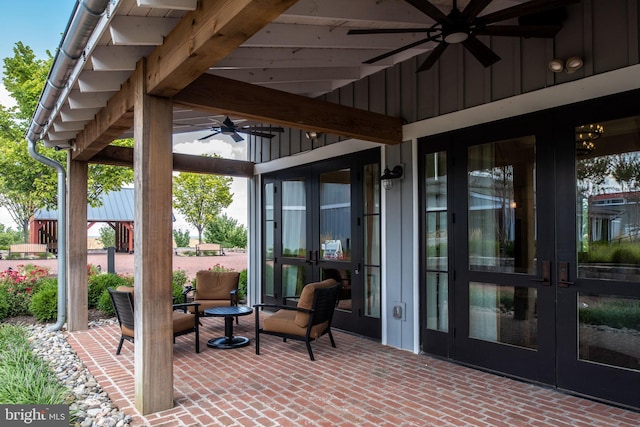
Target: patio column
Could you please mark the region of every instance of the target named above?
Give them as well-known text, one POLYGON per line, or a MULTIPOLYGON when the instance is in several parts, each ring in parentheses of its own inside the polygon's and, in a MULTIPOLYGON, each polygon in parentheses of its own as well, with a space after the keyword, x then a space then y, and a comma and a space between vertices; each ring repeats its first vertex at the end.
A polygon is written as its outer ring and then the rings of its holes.
POLYGON ((87 197, 88 175, 88 162, 72 160, 70 151, 67 157, 67 226, 67 255, 66 259, 67 273, 67 328, 70 332, 88 329, 88 301, 87 268, 87 197))
POLYGON ((172 281, 172 103, 170 99, 148 96, 146 90, 146 68, 144 59, 138 63, 132 79, 134 90, 134 181, 135 197, 134 246, 134 268, 135 290, 134 294, 135 332, 134 359, 135 381, 135 406, 144 415, 173 407, 173 364, 172 301, 171 285, 172 281))

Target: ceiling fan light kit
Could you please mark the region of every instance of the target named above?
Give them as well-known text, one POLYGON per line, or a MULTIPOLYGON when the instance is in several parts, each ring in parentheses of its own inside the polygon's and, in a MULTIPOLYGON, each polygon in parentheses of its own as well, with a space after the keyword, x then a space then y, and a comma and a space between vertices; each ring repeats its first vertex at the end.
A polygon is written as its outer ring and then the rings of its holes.
POLYGON ((426 33, 427 37, 365 61, 368 65, 428 42, 436 42, 436 46, 430 52, 425 60, 418 68, 418 72, 430 69, 450 44, 461 44, 485 67, 490 66, 502 59, 490 48, 476 36, 498 36, 528 38, 553 38, 562 27, 561 22, 566 16, 565 7, 570 4, 577 3, 581 0, 533 0, 483 15, 479 15, 493 0, 470 0, 461 12, 458 8, 456 0, 452 0, 452 8, 447 15, 431 2, 426 0, 404 0, 436 22, 433 26, 419 28, 351 30, 347 34, 396 34, 412 32, 419 33, 426 33), (516 18, 519 20, 519 25, 495 24, 516 18))

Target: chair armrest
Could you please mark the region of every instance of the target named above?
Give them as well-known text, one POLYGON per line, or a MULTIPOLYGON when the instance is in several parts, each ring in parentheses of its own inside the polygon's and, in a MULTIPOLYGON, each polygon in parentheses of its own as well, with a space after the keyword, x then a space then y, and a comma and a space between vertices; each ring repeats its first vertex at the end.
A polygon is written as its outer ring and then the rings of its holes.
POLYGON ((184 287, 182 294, 184 296, 193 290, 193 286, 188 285, 184 287))
MULTIPOLYGON (((174 310, 177 309, 181 309, 185 312, 186 312, 188 307, 193 306, 193 307, 197 307, 201 305, 200 303, 190 302, 192 303, 185 303, 173 304, 172 306, 174 310)), ((199 310, 195 310, 196 314, 199 310)))
POLYGON ((237 306, 238 302, 238 300, 237 289, 234 289, 230 291, 230 305, 233 306, 237 306))
POLYGON ((259 308, 273 308, 286 310, 299 311, 305 313, 311 313, 314 311, 309 309, 298 307, 294 307, 285 305, 271 304, 256 304, 252 306, 256 309, 259 308))

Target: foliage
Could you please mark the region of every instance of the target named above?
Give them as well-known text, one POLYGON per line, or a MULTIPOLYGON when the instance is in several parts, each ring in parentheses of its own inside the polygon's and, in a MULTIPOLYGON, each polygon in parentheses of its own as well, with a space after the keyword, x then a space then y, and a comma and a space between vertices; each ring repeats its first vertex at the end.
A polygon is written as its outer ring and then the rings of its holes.
POLYGON ((54 320, 57 318, 57 306, 58 288, 57 279, 53 278, 42 279, 41 284, 37 292, 33 295, 30 307, 30 311, 39 321, 44 322, 54 320))
POLYGON ((100 236, 97 240, 102 244, 103 248, 115 247, 115 230, 109 226, 103 226, 99 231, 100 236))
POLYGON ((109 288, 116 288, 119 286, 128 286, 131 282, 126 278, 113 273, 103 273, 95 276, 91 276, 88 281, 88 308, 96 308, 101 294, 109 288))
POLYGON ((180 229, 176 230, 173 230, 173 237, 177 247, 183 248, 184 247, 189 247, 190 239, 189 231, 187 228, 184 232, 180 229))
POLYGON ((224 208, 228 207, 231 203, 233 199, 230 189, 232 178, 214 175, 199 174, 193 173, 181 173, 173 178, 173 202, 174 208, 184 216, 186 221, 198 230, 198 241, 202 244, 202 235, 205 225, 213 220, 220 212, 224 208))
POLYGON ((210 222, 207 222, 204 233, 204 238, 207 243, 220 243, 223 247, 246 248, 247 244, 247 231, 245 227, 237 222, 237 220, 229 217, 225 214, 214 217, 210 222))
POLYGON ((8 299, 9 297, 8 292, 4 287, 0 287, 0 320, 5 318, 8 317, 9 310, 8 299))
POLYGON ((4 224, 0 224, 0 248, 8 249, 11 244, 15 244, 23 242, 23 234, 18 231, 14 231, 10 228, 5 228, 4 224))
POLYGON ((30 348, 27 330, 22 326, 4 324, 0 326, 0 401, 4 404, 41 404, 48 405, 69 403, 73 398, 69 390, 59 382, 49 364, 34 353, 30 348))
POLYGON ((579 312, 579 319, 581 324, 604 325, 613 328, 628 328, 640 331, 640 301, 612 300, 606 300, 597 304, 580 307, 579 312))
POLYGON ((640 243, 636 242, 592 242, 589 247, 589 252, 585 254, 581 254, 580 258, 581 262, 598 263, 635 264, 640 264, 640 243))
POLYGON ((239 299, 243 299, 246 297, 247 293, 247 269, 243 269, 240 273, 239 277, 238 296, 239 299))
POLYGON ((115 310, 108 290, 104 290, 102 294, 99 296, 96 308, 103 313, 107 315, 115 315, 115 310))
MULTIPOLYGON (((17 107, 9 109, 0 107, 0 170, 4 171, 0 177, 0 203, 6 207, 15 223, 22 228, 24 242, 28 241, 28 227, 29 219, 39 208, 54 208, 57 204, 57 175, 55 170, 32 158, 29 154, 24 136, 35 109, 52 61, 51 55, 46 59, 37 59, 32 49, 18 41, 13 49, 14 57, 4 59, 4 68, 3 83, 7 90, 17 103, 17 107)), ((120 188, 125 184, 133 182, 133 171, 129 168, 89 164, 88 198, 92 206, 96 204, 101 194, 120 188)), ((39 153, 63 165, 66 165, 66 151, 40 147, 39 153)), ((114 145, 132 146, 133 140, 123 140, 114 145)))
MULTIPOLYGON (((236 271, 232 268, 226 268, 218 263, 208 268, 208 270, 216 272, 225 272, 236 271)), ((191 281, 190 285, 195 289, 196 287, 196 278, 194 277, 191 281)))
POLYGON ((184 286, 188 279, 186 272, 182 270, 177 270, 172 272, 172 296, 174 304, 181 303, 185 302, 183 294, 184 286))
POLYGON ((48 269, 27 264, 29 265, 19 265, 17 269, 12 269, 6 270, 0 273, 0 286, 6 293, 8 308, 7 317, 13 317, 31 314, 29 308, 32 296, 38 289, 43 279, 47 277, 49 273, 48 269))

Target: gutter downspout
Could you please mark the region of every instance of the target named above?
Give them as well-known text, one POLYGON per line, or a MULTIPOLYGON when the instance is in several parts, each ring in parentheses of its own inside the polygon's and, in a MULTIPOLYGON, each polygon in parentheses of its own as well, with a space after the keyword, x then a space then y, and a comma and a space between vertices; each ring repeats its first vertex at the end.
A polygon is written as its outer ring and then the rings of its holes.
POLYGON ((48 329, 54 331, 60 330, 66 321, 67 299, 67 264, 66 259, 67 251, 66 238, 67 232, 66 173, 63 165, 37 152, 36 144, 44 135, 53 121, 54 108, 58 98, 69 84, 70 75, 73 68, 79 60, 83 60, 88 39, 111 0, 78 0, 68 23, 48 76, 26 136, 30 156, 36 160, 56 170, 58 175, 58 307, 57 323, 48 329))
POLYGON ((31 157, 44 164, 57 170, 58 182, 58 193, 57 197, 58 203, 58 311, 56 324, 49 327, 49 331, 56 331, 61 329, 66 321, 66 286, 67 282, 66 253, 66 231, 67 227, 66 222, 67 215, 66 190, 66 173, 63 165, 51 159, 44 156, 37 151, 36 143, 32 141, 28 141, 28 151, 31 157))

